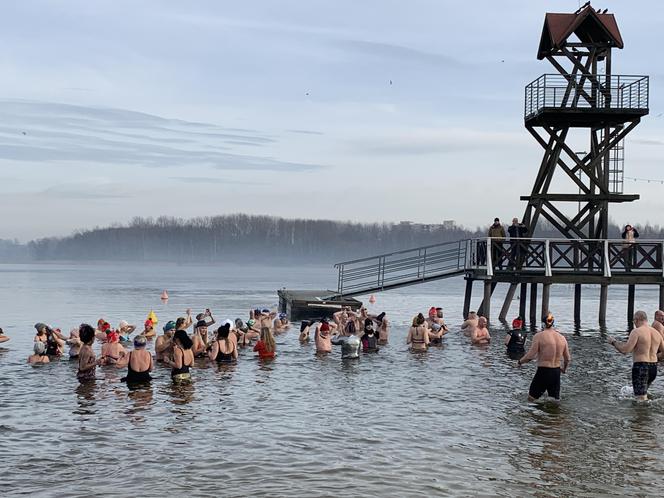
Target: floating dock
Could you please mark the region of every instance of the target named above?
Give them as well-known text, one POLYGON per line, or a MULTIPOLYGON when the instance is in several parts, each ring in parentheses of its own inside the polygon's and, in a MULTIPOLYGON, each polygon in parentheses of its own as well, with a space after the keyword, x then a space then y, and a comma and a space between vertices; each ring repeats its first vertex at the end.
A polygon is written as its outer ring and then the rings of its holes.
POLYGON ((329 290, 292 290, 282 289, 278 291, 279 301, 279 312, 286 313, 291 321, 295 321, 324 318, 331 318, 334 313, 341 310, 345 306, 349 306, 352 310, 356 311, 362 306, 362 302, 352 297, 343 297, 338 295, 337 291, 329 290))

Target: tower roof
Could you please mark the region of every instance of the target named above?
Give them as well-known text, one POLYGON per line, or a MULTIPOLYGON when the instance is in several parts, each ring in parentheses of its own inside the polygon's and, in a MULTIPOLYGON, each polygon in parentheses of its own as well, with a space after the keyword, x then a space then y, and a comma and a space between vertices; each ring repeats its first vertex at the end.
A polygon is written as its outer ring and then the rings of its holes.
POLYGON ((624 45, 614 15, 606 13, 598 13, 589 4, 575 13, 546 13, 545 19, 537 57, 542 60, 553 51, 560 48, 572 34, 576 35, 582 43, 606 43, 610 46, 622 49, 624 45))

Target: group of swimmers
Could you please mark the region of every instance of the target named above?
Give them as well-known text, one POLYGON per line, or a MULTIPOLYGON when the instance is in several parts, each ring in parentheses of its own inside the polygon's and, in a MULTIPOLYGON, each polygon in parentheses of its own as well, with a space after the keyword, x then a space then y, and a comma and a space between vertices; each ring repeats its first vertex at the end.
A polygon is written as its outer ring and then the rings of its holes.
MULTIPOLYGON (((50 358, 63 356, 65 345, 69 345, 69 357, 78 361, 77 377, 82 382, 94 379, 97 366, 111 366, 127 369, 127 376, 122 379, 129 383, 148 382, 153 368, 153 356, 146 348, 148 340, 155 338, 155 361, 170 367, 172 380, 177 383, 191 382, 190 369, 197 357, 221 364, 237 362, 239 348, 251 346, 262 360, 274 359, 276 349, 275 336, 288 330, 291 325, 286 315, 265 309, 250 310, 248 319, 225 320, 216 330, 214 338, 209 337, 208 328, 217 322, 208 308, 193 319, 189 308, 185 316, 164 324, 162 336, 156 334, 156 318, 152 315, 145 321, 143 331, 133 338, 134 349, 128 352, 123 345, 137 328, 122 320, 114 330, 103 318, 99 320, 96 329, 86 323, 71 331, 69 337, 43 323, 35 324, 34 353, 28 359, 29 364, 48 363, 50 358), (101 353, 98 358, 91 347, 97 339, 101 344, 101 353), (186 332, 193 324, 193 334, 186 332)), ((508 355, 517 361, 519 367, 533 360, 537 361, 537 370, 529 388, 529 401, 539 399, 545 392, 555 400, 560 400, 560 375, 566 372, 571 362, 570 350, 566 338, 556 329, 554 316, 548 312, 541 330, 533 335, 530 346, 526 352, 527 334, 522 317, 515 318, 504 339, 508 355)), ((305 343, 313 336, 317 354, 329 354, 333 345, 340 345, 342 359, 358 359, 361 353, 377 353, 381 346, 388 343, 389 323, 384 312, 373 316, 363 306, 356 312, 346 306, 329 318, 301 322, 299 341, 305 343)), ((633 318, 635 326, 625 343, 611 337, 607 339, 620 353, 633 355, 632 382, 636 400, 647 400, 647 390, 657 376, 657 363, 664 358, 664 311, 658 310, 652 325, 648 325, 646 312, 637 311, 633 318)), ((426 351, 431 344, 440 344, 449 330, 445 322, 442 308, 431 307, 426 318, 422 312, 415 316, 405 341, 413 352, 426 351)), ((486 318, 471 312, 461 326, 461 331, 472 344, 482 346, 492 342, 486 318)), ((10 340, 0 329, 0 343, 10 340)))

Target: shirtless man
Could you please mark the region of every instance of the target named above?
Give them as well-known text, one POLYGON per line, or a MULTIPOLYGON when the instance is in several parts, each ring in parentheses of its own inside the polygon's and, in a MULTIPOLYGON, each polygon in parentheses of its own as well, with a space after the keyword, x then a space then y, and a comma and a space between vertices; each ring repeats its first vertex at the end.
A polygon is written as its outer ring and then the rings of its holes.
POLYGON ((176 328, 176 322, 170 321, 163 326, 163 335, 158 337, 155 343, 155 358, 157 362, 163 362, 164 358, 171 355, 173 347, 172 338, 176 328))
POLYGON ((299 341, 302 343, 308 342, 310 339, 310 330, 316 326, 318 322, 311 322, 306 320, 302 320, 300 330, 299 341))
POLYGON ((471 341, 471 344, 480 345, 487 344, 491 341, 491 337, 487 327, 487 320, 484 316, 479 317, 477 322, 477 326, 472 329, 470 337, 471 341))
POLYGON ((332 344, 331 340, 332 326, 336 329, 336 324, 330 324, 324 319, 322 322, 316 329, 314 336, 317 354, 326 354, 332 352, 332 344))
POLYGON ((286 313, 279 313, 277 317, 273 322, 273 330, 275 334, 279 334, 285 332, 289 329, 291 324, 287 317, 286 313))
POLYGON ((554 327, 554 317, 550 312, 545 319, 545 328, 534 336, 529 351, 516 363, 520 366, 536 358, 538 367, 529 389, 528 401, 533 401, 540 398, 546 390, 547 394, 558 402, 560 398, 560 374, 565 373, 571 361, 571 356, 566 339, 554 327))
POLYGON ((607 341, 623 354, 633 353, 632 381, 635 398, 640 401, 647 401, 647 390, 657 375, 657 360, 664 352, 664 341, 658 331, 647 324, 647 314, 643 311, 637 311, 634 315, 633 320, 635 327, 630 333, 628 340, 624 344, 611 337, 607 341))
POLYGON ((655 318, 653 324, 652 322, 652 327, 656 329, 664 339, 664 311, 660 310, 656 310, 654 318, 655 318))
POLYGON ((385 317, 385 312, 383 312, 373 318, 378 324, 378 342, 380 345, 384 345, 388 344, 389 334, 389 321, 385 317))
POLYGON ((461 325, 461 330, 465 336, 470 337, 473 330, 477 327, 478 323, 478 317, 476 312, 470 311, 467 318, 461 325))

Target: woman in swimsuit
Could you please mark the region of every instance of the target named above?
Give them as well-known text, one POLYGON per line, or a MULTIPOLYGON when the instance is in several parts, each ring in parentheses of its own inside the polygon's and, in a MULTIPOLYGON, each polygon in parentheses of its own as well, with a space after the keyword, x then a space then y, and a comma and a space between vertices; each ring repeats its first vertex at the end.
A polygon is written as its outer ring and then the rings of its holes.
POLYGON ((421 312, 413 320, 413 322, 407 336, 406 343, 411 345, 411 351, 426 351, 429 343, 429 337, 428 330, 426 327, 426 321, 424 316, 421 312))
POLYGON ((215 361, 218 363, 232 363, 237 361, 238 355, 237 345, 234 341, 230 339, 230 324, 226 323, 217 329, 217 340, 212 345, 209 355, 210 360, 215 361))
POLYGON ((38 341, 34 343, 33 351, 34 349, 34 354, 29 356, 28 361, 29 364, 49 363, 50 361, 48 355, 46 355, 46 347, 45 343, 41 341, 38 341))
POLYGON ((192 338, 193 344, 192 349, 194 354, 196 358, 206 357, 210 347, 208 336, 208 323, 204 320, 199 320, 196 324, 194 328, 194 332, 192 338))
POLYGON ((171 376, 174 383, 187 383, 191 382, 190 368, 194 363, 194 355, 192 349, 193 343, 184 329, 178 329, 173 336, 174 343, 173 348, 173 360, 165 358, 164 363, 172 367, 171 376))
POLYGON ((143 335, 139 335, 134 338, 134 350, 115 363, 116 368, 128 367, 127 376, 120 380, 129 384, 135 384, 146 383, 151 381, 150 373, 153 368, 152 356, 150 352, 145 349, 147 340, 143 335))
POLYGON ((273 335, 271 331, 268 327, 263 327, 261 330, 261 336, 259 340, 254 347, 254 352, 259 352, 259 359, 273 359, 275 356, 275 352, 276 346, 273 335))
POLYGON ((107 334, 106 342, 103 343, 101 350, 101 358, 104 365, 114 365, 127 354, 126 349, 119 343, 119 334, 115 331, 109 331, 107 334))
POLYGON ((83 344, 80 350, 77 377, 80 382, 85 382, 95 380, 96 365, 102 365, 102 359, 97 360, 94 352, 91 347, 95 339, 95 330, 89 324, 82 324, 79 329, 79 335, 83 344))

